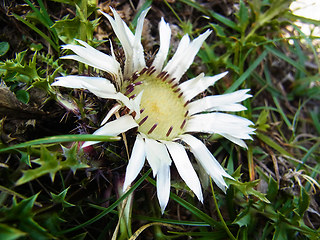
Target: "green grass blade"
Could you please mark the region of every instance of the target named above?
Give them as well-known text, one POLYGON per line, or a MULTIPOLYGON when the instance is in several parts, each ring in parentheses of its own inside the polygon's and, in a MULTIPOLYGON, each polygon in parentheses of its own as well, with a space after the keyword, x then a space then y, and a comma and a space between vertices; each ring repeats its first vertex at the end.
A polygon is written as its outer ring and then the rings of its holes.
POLYGON ((229 93, 234 91, 250 76, 254 70, 261 62, 266 56, 268 52, 269 51, 265 50, 250 66, 233 84, 225 91, 225 93, 229 93))
POLYGON ((265 46, 265 47, 269 52, 278 57, 287 62, 296 68, 304 73, 306 73, 306 71, 304 67, 305 66, 303 66, 297 62, 292 59, 288 57, 284 54, 274 48, 269 46, 265 46))
POLYGON ((207 223, 208 224, 213 227, 217 227, 222 228, 224 229, 221 223, 216 221, 212 218, 197 208, 195 206, 179 197, 175 194, 174 193, 170 193, 170 198, 172 199, 192 213, 200 219, 207 223))
POLYGON ((46 20, 49 26, 51 27, 54 23, 50 18, 50 17, 47 11, 45 6, 44 5, 42 0, 37 0, 38 3, 40 7, 43 12, 43 14, 42 14, 46 20))
POLYGON ((195 221, 178 220, 172 219, 168 219, 152 217, 137 215, 135 215, 134 218, 145 221, 155 222, 159 222, 169 224, 181 225, 188 226, 206 227, 210 226, 208 223, 195 221))
POLYGON ((48 21, 40 11, 28 0, 24 0, 31 8, 35 13, 38 19, 45 27, 49 29, 50 27, 50 23, 48 21))
MULTIPOLYGON (((170 224, 180 225, 189 226, 207 227, 211 226, 210 225, 204 222, 193 221, 179 220, 172 219, 168 219, 153 217, 138 215, 134 215, 134 218, 139 220, 152 222, 156 222, 170 224)), ((105 210, 107 208, 92 204, 88 204, 94 208, 101 210, 105 210)), ((117 214, 117 211, 112 210, 111 212, 117 214)))
POLYGON ((82 134, 78 135, 61 135, 50 137, 42 138, 18 144, 13 146, 7 147, 0 149, 0 153, 27 147, 44 144, 49 144, 66 142, 83 141, 99 141, 103 142, 116 141, 120 140, 120 137, 108 136, 102 136, 87 134, 82 134))
POLYGON ((180 0, 180 2, 182 2, 190 6, 207 15, 210 16, 215 19, 227 26, 239 32, 241 32, 241 28, 238 26, 239 25, 228 18, 227 18, 217 13, 202 6, 196 1, 188 0, 180 0))
POLYGON ((239 27, 238 27, 237 23, 236 23, 225 17, 215 12, 210 10, 210 12, 209 10, 211 16, 220 22, 233 29, 239 32, 241 32, 241 28, 239 27))
POLYGON ((152 2, 152 0, 148 0, 146 1, 145 1, 141 7, 140 7, 138 11, 135 15, 131 23, 132 27, 136 28, 137 22, 140 15, 142 11, 143 11, 149 7, 151 6, 152 2))
POLYGON ((291 131, 293 130, 291 122, 289 120, 286 115, 283 111, 278 100, 274 95, 273 97, 272 97, 275 104, 277 108, 279 113, 282 117, 284 121, 288 127, 291 131))
POLYGON ((290 157, 294 157, 292 155, 279 145, 272 140, 272 139, 265 135, 259 132, 256 133, 258 134, 256 134, 258 138, 272 148, 276 150, 282 154, 290 157))
POLYGON ((312 153, 316 150, 318 150, 320 143, 319 139, 316 144, 311 147, 308 151, 303 157, 301 160, 302 163, 297 166, 297 170, 299 170, 302 166, 308 159, 312 153))
MULTIPOLYGON (((221 223, 216 221, 206 214, 197 208, 195 206, 179 197, 175 194, 171 192, 170 193, 170 198, 172 199, 191 212, 200 219, 204 221, 206 223, 213 227, 218 227, 224 229, 224 228, 221 223)), ((156 181, 149 177, 146 179, 151 182, 155 187, 156 185, 156 181)))
POLYGON ((51 28, 54 23, 50 18, 44 5, 42 1, 43 0, 37 0, 42 11, 41 13, 29 0, 24 0, 32 9, 35 13, 38 19, 49 31, 49 32, 54 39, 54 40, 58 45, 58 38, 56 30, 53 28, 51 28))
MULTIPOLYGON (((294 29, 299 32, 299 35, 301 35, 311 49, 313 53, 314 57, 314 61, 315 60, 318 67, 318 73, 320 73, 320 62, 319 60, 317 51, 315 46, 312 42, 310 38, 312 36, 309 36, 309 37, 304 34, 299 27, 294 24, 293 25, 294 29)), ((320 21, 318 21, 318 25, 320 25, 320 21)))
POLYGON ((310 111, 310 114, 314 125, 318 133, 319 135, 320 133, 320 124, 319 115, 318 111, 310 111))
POLYGON ((22 22, 30 28, 37 33, 47 41, 48 41, 53 48, 58 52, 59 52, 59 47, 45 34, 39 29, 35 26, 18 15, 17 15, 13 13, 12 13, 14 17, 18 20, 22 22))

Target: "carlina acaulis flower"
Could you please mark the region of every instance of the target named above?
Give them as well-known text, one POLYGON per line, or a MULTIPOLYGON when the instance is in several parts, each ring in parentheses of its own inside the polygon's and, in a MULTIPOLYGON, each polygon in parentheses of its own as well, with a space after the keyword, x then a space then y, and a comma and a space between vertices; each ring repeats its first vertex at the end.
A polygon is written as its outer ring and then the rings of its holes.
MULTIPOLYGON (((103 126, 92 134, 99 135, 115 136, 134 128, 137 128, 137 136, 131 154, 127 168, 123 189, 127 189, 135 179, 144 165, 146 159, 151 167, 157 182, 157 196, 163 213, 168 202, 170 190, 170 166, 173 161, 181 177, 198 198, 203 201, 202 191, 199 179, 187 154, 186 148, 192 153, 196 160, 217 185, 221 189, 225 192, 227 187, 223 177, 232 179, 201 141, 191 134, 197 132, 221 135, 241 147, 246 147, 244 139, 253 139, 249 134, 254 134, 254 129, 249 126, 254 124, 248 119, 220 111, 234 112, 247 110, 240 102, 250 97, 248 93, 249 89, 239 90, 232 93, 220 95, 211 95, 195 99, 193 99, 228 73, 226 72, 213 76, 205 76, 203 72, 196 77, 183 82, 179 81, 190 66, 203 43, 211 33, 210 29, 191 41, 188 35, 183 36, 173 57, 165 64, 169 49, 171 34, 170 26, 162 18, 159 24, 160 46, 154 60, 150 66, 146 65, 141 38, 144 19, 149 9, 142 11, 138 19, 136 30, 134 35, 115 10, 111 8, 114 18, 101 12, 109 21, 124 50, 125 56, 124 66, 122 68, 116 58, 111 43, 111 55, 105 54, 95 49, 85 42, 77 40, 80 45, 66 45, 62 48, 72 50, 75 54, 61 57, 65 59, 72 59, 108 73, 112 77, 111 81, 101 77, 76 76, 72 75, 58 78, 52 85, 73 88, 87 89, 98 97, 117 100, 118 102, 106 115, 101 124, 103 126), (127 112, 115 120, 109 121, 110 117, 122 108, 127 108, 127 112)), ((85 142, 83 147, 91 145, 98 142, 85 142)))

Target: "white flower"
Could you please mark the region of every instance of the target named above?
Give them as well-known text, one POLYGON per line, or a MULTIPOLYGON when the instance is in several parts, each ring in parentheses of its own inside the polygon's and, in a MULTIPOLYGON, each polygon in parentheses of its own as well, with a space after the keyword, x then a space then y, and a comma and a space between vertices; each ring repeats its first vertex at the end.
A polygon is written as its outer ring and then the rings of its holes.
MULTIPOLYGON (((192 101, 197 96, 227 74, 226 72, 213 76, 204 76, 203 73, 192 79, 181 83, 179 81, 190 66, 204 41, 210 35, 211 31, 207 31, 191 41, 188 35, 184 35, 175 53, 169 62, 165 64, 170 44, 171 32, 169 25, 162 18, 159 24, 160 42, 160 48, 151 66, 146 66, 141 39, 143 24, 148 9, 143 11, 139 17, 135 34, 133 34, 122 20, 115 10, 111 9, 115 18, 100 12, 107 17, 123 47, 125 55, 125 64, 122 72, 119 63, 116 59, 111 46, 111 56, 105 54, 96 50, 83 41, 78 40, 79 45, 67 45, 62 48, 71 50, 76 54, 63 57, 65 59, 72 59, 109 73, 113 78, 114 86, 109 79, 98 77, 74 76, 59 77, 52 85, 73 88, 87 89, 99 97, 117 100, 121 105, 117 104, 107 115, 102 122, 103 126, 92 134, 114 136, 133 128, 137 128, 137 135, 127 168, 124 186, 124 190, 133 182, 144 165, 146 158, 153 171, 153 176, 157 178, 157 196, 163 213, 169 199, 170 187, 170 166, 173 161, 180 175, 187 185, 195 194, 199 200, 203 201, 202 191, 199 179, 186 152, 186 147, 190 150, 196 160, 224 193, 227 187, 223 177, 232 178, 220 165, 203 143, 190 134, 195 132, 210 133, 216 133, 243 147, 247 147, 243 139, 252 139, 250 135, 254 133, 254 129, 248 126, 254 124, 246 119, 238 116, 217 112, 222 111, 235 112, 247 109, 239 103, 252 96, 247 93, 249 89, 241 90, 231 93, 222 95, 208 96, 192 101), (127 107, 131 112, 113 121, 108 122, 109 117, 122 107, 127 107)), ((87 146, 98 142, 86 142, 83 146, 87 146)))

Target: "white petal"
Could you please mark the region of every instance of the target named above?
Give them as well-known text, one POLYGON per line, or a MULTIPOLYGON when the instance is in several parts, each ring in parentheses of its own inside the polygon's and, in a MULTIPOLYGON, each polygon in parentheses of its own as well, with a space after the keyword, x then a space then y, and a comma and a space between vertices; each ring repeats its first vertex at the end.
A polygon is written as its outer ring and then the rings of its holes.
POLYGON ((116 98, 113 98, 118 100, 120 101, 127 107, 131 110, 130 113, 133 111, 135 111, 139 109, 140 112, 140 107, 141 106, 137 105, 137 102, 133 100, 135 99, 130 99, 126 96, 123 94, 119 92, 118 91, 116 98))
POLYGON ((242 147, 247 149, 247 145, 246 144, 242 139, 234 137, 229 134, 219 134, 222 136, 226 138, 232 142, 242 147))
POLYGON ((133 34, 119 15, 115 10, 111 8, 114 16, 114 20, 111 16, 101 11, 100 12, 106 17, 107 17, 116 35, 120 41, 125 53, 126 59, 124 71, 125 78, 131 75, 135 72, 140 70, 145 67, 145 63, 143 49, 141 42, 141 36, 143 25, 144 20, 147 13, 150 8, 143 11, 142 12, 138 19, 136 33, 134 36, 133 34))
POLYGON ((161 18, 161 20, 159 24, 160 45, 160 46, 159 50, 154 60, 152 65, 154 66, 157 72, 161 72, 163 65, 167 57, 170 45, 171 31, 169 24, 165 22, 163 18, 161 18))
POLYGON ((184 180, 187 185, 195 194, 202 203, 203 199, 201 187, 199 179, 193 167, 183 146, 178 143, 174 142, 166 142, 166 145, 171 155, 177 169, 182 179, 184 180))
POLYGON ((133 47, 133 55, 132 60, 133 58, 133 64, 132 68, 129 73, 130 74, 143 69, 146 65, 144 55, 144 51, 143 47, 141 43, 141 38, 143 27, 144 20, 150 8, 150 7, 143 11, 142 11, 138 19, 137 23, 136 30, 134 38, 133 47))
POLYGON ((233 179, 229 174, 225 172, 225 171, 220 164, 210 152, 207 148, 200 140, 196 138, 191 135, 185 134, 187 135, 181 135, 180 138, 189 145, 190 149, 190 150, 194 155, 199 164, 203 167, 203 168, 212 178, 219 188, 225 192, 227 186, 223 178, 223 176, 228 178, 233 179))
MULTIPOLYGON (((138 125, 132 117, 131 115, 125 115, 113 121, 106 123, 105 125, 94 132, 93 135, 95 135, 116 136, 127 131, 128 130, 138 126, 138 125)), ((99 141, 86 141, 82 146, 82 148, 101 142, 99 141)))
MULTIPOLYGON (((123 75, 121 69, 119 69, 119 74, 118 74, 119 76, 114 78, 114 79, 116 83, 118 88, 121 88, 123 83, 123 75)), ((112 57, 116 60, 116 58, 113 47, 112 42, 110 39, 110 49, 112 57)))
POLYGON ((123 21, 117 12, 112 8, 110 8, 113 13, 114 17, 113 19, 110 15, 109 15, 101 11, 99 12, 101 13, 108 19, 112 27, 124 50, 127 57, 127 54, 132 55, 132 46, 134 39, 134 35, 123 21))
POLYGON ((126 172, 125 179, 123 187, 123 191, 125 191, 129 185, 133 182, 141 170, 144 164, 145 160, 145 153, 144 142, 141 136, 142 135, 137 135, 137 137, 133 147, 130 159, 126 169, 126 172))
POLYGON ((193 115, 190 120, 186 122, 185 132, 204 132, 209 133, 228 134, 235 138, 246 139, 253 139, 249 134, 253 134, 254 130, 253 128, 249 127, 249 125, 254 125, 251 121, 245 118, 229 114, 221 113, 209 113, 203 114, 193 115))
POLYGON ((214 107, 209 110, 206 111, 220 111, 235 112, 244 111, 248 109, 244 106, 240 104, 236 103, 234 104, 233 104, 221 106, 214 107))
POLYGON ((158 142, 152 139, 145 137, 145 146, 146 156, 147 160, 153 171, 153 176, 155 177, 158 173, 159 170, 163 163, 164 164, 171 165, 171 159, 166 148, 164 144, 158 142))
POLYGON ((206 38, 210 35, 212 31, 211 30, 207 30, 207 31, 199 36, 190 43, 186 45, 186 42, 183 42, 183 46, 181 47, 180 48, 180 44, 182 44, 182 40, 178 47, 177 51, 173 57, 168 63, 163 71, 167 71, 170 75, 171 77, 176 79, 175 82, 178 82, 182 76, 187 70, 193 62, 194 59, 199 50, 206 38))
POLYGON ((110 98, 114 99, 114 97, 117 92, 113 84, 108 80, 104 78, 98 77, 90 77, 82 76, 68 75, 70 76, 56 78, 56 81, 50 85, 55 86, 59 86, 69 88, 75 88, 86 89, 93 93, 94 94, 99 97, 106 98, 110 98))
POLYGON ((102 126, 103 125, 109 120, 111 116, 117 112, 118 112, 121 107, 121 106, 120 104, 116 104, 107 114, 105 118, 103 120, 100 125, 102 126))
POLYGON ((185 99, 186 101, 190 100, 199 94, 204 91, 210 86, 211 86, 217 81, 225 76, 228 72, 225 72, 214 76, 210 76, 204 77, 203 73, 198 75, 197 77, 184 82, 179 85, 179 87, 182 91, 185 99))
POLYGON ((88 90, 97 96, 102 98, 119 100, 121 102, 131 110, 137 110, 138 106, 134 105, 137 104, 132 100, 131 100, 120 92, 116 92, 114 85, 108 80, 103 78, 97 77, 93 77, 77 76, 72 75, 68 76, 55 78, 59 81, 54 82, 51 86, 60 86, 70 88, 80 88, 88 90))
POLYGON ((240 90, 235 92, 221 95, 208 96, 195 101, 190 103, 188 106, 189 110, 189 114, 193 114, 202 112, 207 111, 239 111, 246 110, 246 108, 240 104, 237 104, 240 102, 252 96, 253 95, 247 94, 246 93, 251 89, 243 89, 245 90, 240 90))
POLYGON ((157 182, 156 180, 157 186, 157 195, 159 202, 162 214, 163 214, 169 200, 170 192, 170 165, 166 164, 162 164, 162 165, 159 170, 157 176, 157 182))
POLYGON ((178 65, 173 65, 176 63, 180 63, 178 62, 182 60, 181 59, 184 53, 186 53, 187 50, 190 44, 190 39, 188 35, 189 34, 187 34, 183 36, 179 44, 175 53, 169 62, 168 62, 163 70, 164 71, 166 71, 170 73, 174 72, 174 71, 177 66, 178 65))
POLYGON ((109 8, 113 11, 114 19, 109 15, 101 11, 99 12, 101 13, 106 17, 107 17, 114 31, 122 46, 125 53, 126 59, 125 68, 124 73, 125 77, 128 77, 128 65, 130 66, 132 65, 133 57, 133 48, 134 36, 133 34, 119 15, 113 8, 109 8))
POLYGON ((63 46, 63 49, 69 49, 73 51, 76 55, 63 56, 62 59, 72 59, 83 63, 93 67, 107 72, 116 77, 119 77, 120 69, 120 64, 116 61, 114 57, 110 56, 99 51, 92 47, 86 43, 80 40, 76 40, 84 46, 74 45, 69 44, 63 46))
POLYGON ((143 93, 143 89, 138 95, 138 97, 137 95, 134 99, 130 100, 132 99, 129 100, 132 101, 132 112, 133 110, 136 114, 135 116, 135 120, 136 120, 140 118, 140 105, 143 93))

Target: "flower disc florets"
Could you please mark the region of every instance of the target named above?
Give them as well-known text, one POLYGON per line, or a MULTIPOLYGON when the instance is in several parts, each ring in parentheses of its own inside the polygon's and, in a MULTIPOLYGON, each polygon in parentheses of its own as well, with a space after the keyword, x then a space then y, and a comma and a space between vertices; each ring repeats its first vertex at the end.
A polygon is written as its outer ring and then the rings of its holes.
POLYGON ((170 141, 182 134, 187 119, 188 111, 186 108, 186 104, 177 83, 173 83, 175 79, 171 79, 168 73, 164 72, 160 72, 159 74, 155 74, 155 70, 152 66, 151 68, 145 68, 141 71, 132 77, 133 82, 127 86, 126 95, 130 98, 135 98, 141 91, 143 93, 140 105, 140 118, 136 120, 139 125, 138 131, 144 134, 149 138, 157 140, 165 140, 170 141))

